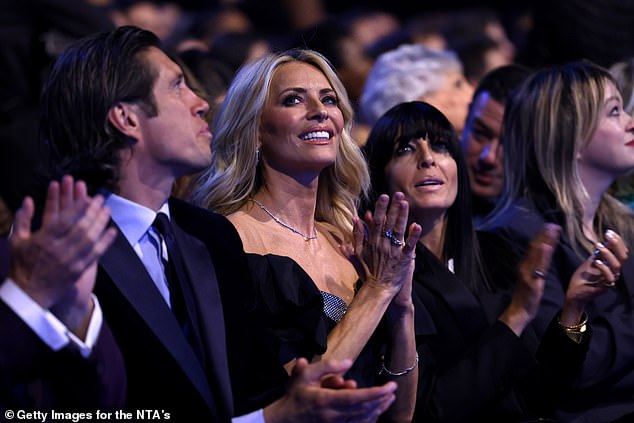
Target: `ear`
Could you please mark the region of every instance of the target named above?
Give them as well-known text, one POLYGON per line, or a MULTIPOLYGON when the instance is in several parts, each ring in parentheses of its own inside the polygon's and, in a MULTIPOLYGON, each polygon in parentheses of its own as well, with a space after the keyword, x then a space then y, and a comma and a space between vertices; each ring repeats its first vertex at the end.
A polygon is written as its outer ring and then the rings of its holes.
POLYGON ((109 109, 107 117, 109 122, 124 135, 135 140, 138 140, 140 135, 140 126, 139 115, 140 111, 138 107, 129 103, 122 102, 118 102, 109 109))

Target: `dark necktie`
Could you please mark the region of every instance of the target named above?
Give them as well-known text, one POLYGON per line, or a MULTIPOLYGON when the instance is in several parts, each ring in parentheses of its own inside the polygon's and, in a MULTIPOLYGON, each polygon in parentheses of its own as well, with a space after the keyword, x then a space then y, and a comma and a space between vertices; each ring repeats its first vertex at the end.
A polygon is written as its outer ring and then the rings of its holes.
POLYGON ((206 354, 197 318, 197 309, 192 286, 186 269, 184 260, 174 236, 174 231, 169 219, 165 213, 158 212, 152 223, 167 245, 168 262, 166 264, 161 255, 169 288, 172 310, 181 327, 186 338, 203 367, 207 368, 206 354))
POLYGON ((183 284, 187 282, 186 272, 183 266, 182 259, 176 243, 171 225, 167 216, 165 213, 159 212, 152 224, 152 225, 159 233, 165 242, 169 256, 166 262, 161 254, 170 295, 170 302, 172 311, 183 328, 186 329, 187 319, 187 311, 183 295, 183 284))
POLYGON ((178 247, 174 233, 168 217, 165 213, 158 212, 152 225, 159 233, 164 240, 168 251, 168 262, 166 263, 161 255, 169 287, 171 308, 181 327, 187 340, 192 347, 199 359, 201 364, 206 367, 205 351, 200 337, 200 333, 196 317, 194 294, 188 276, 181 253, 178 247))

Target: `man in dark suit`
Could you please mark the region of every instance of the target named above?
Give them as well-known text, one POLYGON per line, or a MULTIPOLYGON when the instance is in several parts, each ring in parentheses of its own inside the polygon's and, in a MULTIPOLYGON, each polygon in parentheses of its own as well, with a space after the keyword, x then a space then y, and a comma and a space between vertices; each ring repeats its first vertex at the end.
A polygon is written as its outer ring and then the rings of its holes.
POLYGON ((126 362, 128 385, 127 408, 139 410, 157 410, 174 421, 227 421, 237 412, 250 412, 257 406, 269 405, 243 418, 269 422, 298 421, 372 421, 392 403, 395 384, 359 390, 339 376, 322 383, 322 375, 345 372, 350 362, 326 362, 308 365, 299 359, 286 394, 281 397, 286 377, 271 346, 261 343, 257 315, 250 319, 249 280, 245 273, 246 262, 237 233, 227 219, 169 198, 174 179, 203 169, 211 163, 211 135, 203 117, 209 106, 186 86, 182 70, 158 48, 158 40, 152 33, 133 27, 122 27, 110 32, 92 36, 74 45, 59 57, 46 85, 43 100, 43 130, 61 170, 86 180, 91 189, 107 191, 107 203, 120 236, 100 261, 96 291, 126 362), (180 228, 184 221, 213 231, 226 254, 222 257, 212 252, 201 240, 180 228), (221 295, 222 284, 244 284, 244 298, 221 295), (254 384, 245 379, 256 376, 255 372, 264 373, 254 384), (240 337, 226 335, 228 331, 244 330, 240 337), (232 319, 237 313, 245 316, 240 322, 232 319))
POLYGON ((59 412, 93 412, 97 409, 117 409, 122 406, 125 396, 125 371, 122 358, 110 331, 103 320, 99 304, 92 292, 97 268, 97 260, 112 242, 116 234, 112 228, 108 229, 109 213, 101 197, 88 198, 84 184, 66 176, 60 184, 54 182, 49 186, 42 227, 32 234, 30 227, 35 205, 28 197, 16 215, 12 239, 0 238, 0 326, 2 341, 0 345, 0 396, 1 422, 17 409, 47 411, 53 408, 59 412))

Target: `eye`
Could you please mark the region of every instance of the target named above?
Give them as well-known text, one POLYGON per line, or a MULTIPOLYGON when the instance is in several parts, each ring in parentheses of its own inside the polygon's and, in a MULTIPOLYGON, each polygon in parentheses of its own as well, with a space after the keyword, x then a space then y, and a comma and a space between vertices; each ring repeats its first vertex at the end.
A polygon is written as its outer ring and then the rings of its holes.
POLYGON ((432 150, 435 152, 444 154, 449 152, 448 147, 448 145, 443 142, 437 142, 432 144, 432 150))
POLYGON ((328 95, 322 98, 322 103, 328 105, 334 105, 334 106, 338 105, 338 98, 334 95, 328 95))
POLYGON ((179 76, 173 81, 173 85, 172 85, 174 90, 179 91, 183 88, 184 84, 184 80, 183 76, 179 76))
POLYGON ((612 108, 609 113, 609 116, 615 117, 619 117, 620 116, 620 112, 621 110, 620 106, 616 106, 612 108))
POLYGON ((302 98, 300 96, 295 94, 291 94, 283 98, 282 104, 285 106, 290 106, 299 104, 302 102, 302 98))
POLYGON ((415 146, 411 143, 404 143, 400 145, 399 145, 395 151, 395 155, 398 157, 408 154, 412 153, 416 150, 415 146))
POLYGON ((488 132, 478 128, 474 128, 472 133, 473 137, 477 142, 481 143, 485 143, 490 141, 492 137, 491 136, 488 132))

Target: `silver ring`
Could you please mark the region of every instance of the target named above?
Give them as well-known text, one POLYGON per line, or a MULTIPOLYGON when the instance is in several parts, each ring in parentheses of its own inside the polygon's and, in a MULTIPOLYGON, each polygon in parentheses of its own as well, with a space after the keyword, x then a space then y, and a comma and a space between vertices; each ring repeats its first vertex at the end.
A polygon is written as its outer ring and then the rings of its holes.
POLYGON ((384 231, 383 234, 385 237, 389 239, 392 244, 392 245, 401 247, 405 245, 405 242, 400 240, 395 236, 392 228, 389 229, 384 231))
POLYGON ((533 271, 533 277, 536 278, 540 278, 545 279, 546 276, 544 272, 536 268, 533 271))
POLYGON ((393 235, 389 238, 391 242, 394 246, 398 246, 401 247, 405 245, 405 242, 400 240, 393 235))
POLYGON ((390 241, 394 246, 401 247, 405 245, 405 241, 402 241, 399 239, 394 235, 394 231, 391 229, 389 229, 384 232, 383 231, 383 236, 390 240, 390 241))
POLYGON ((604 286, 609 287, 614 287, 616 285, 616 281, 606 281, 605 283, 604 281, 604 286))

